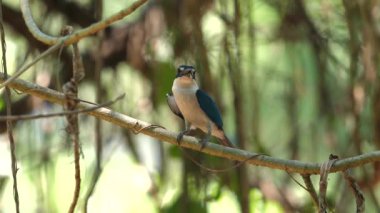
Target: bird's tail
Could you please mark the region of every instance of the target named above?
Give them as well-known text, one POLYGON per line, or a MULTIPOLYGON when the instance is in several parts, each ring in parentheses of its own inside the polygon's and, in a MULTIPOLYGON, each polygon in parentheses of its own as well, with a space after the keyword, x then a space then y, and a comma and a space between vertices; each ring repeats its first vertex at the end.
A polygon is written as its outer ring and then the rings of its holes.
POLYGON ((235 146, 228 138, 225 134, 223 134, 223 138, 219 139, 219 141, 222 145, 230 147, 235 148, 235 146))

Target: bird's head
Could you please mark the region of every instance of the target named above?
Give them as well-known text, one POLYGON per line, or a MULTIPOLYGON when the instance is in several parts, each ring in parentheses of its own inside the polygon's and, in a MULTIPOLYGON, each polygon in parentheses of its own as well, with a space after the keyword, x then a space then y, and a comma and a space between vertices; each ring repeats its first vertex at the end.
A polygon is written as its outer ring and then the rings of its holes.
POLYGON ((178 67, 177 70, 176 78, 179 78, 185 80, 195 80, 195 76, 196 72, 195 68, 192 66, 186 65, 182 65, 178 67))

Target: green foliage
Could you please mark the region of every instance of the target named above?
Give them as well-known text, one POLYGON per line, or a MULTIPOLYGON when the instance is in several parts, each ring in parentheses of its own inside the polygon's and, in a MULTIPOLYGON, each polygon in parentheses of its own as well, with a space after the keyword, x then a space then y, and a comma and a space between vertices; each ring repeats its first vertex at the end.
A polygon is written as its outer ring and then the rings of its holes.
POLYGON ((5 108, 5 103, 4 99, 1 99, 0 102, 0 110, 4 110, 5 108))
MULTIPOLYGON (((128 115, 160 125, 171 130, 179 130, 183 122, 172 115, 166 104, 166 95, 171 89, 177 65, 185 63, 196 66, 201 87, 211 93, 221 108, 227 134, 234 142, 238 138, 246 144, 245 149, 282 158, 316 162, 325 162, 331 152, 343 157, 356 155, 361 152, 379 149, 380 123, 376 118, 380 118, 378 94, 379 65, 378 4, 358 4, 350 0, 285 1, 263 0, 233 1, 215 0, 212 4, 208 1, 172 1, 166 0, 159 8, 166 20, 165 24, 159 23, 160 13, 148 14, 153 4, 107 30, 106 38, 118 41, 104 45, 106 50, 98 50, 93 39, 85 39, 79 43, 85 56, 98 52, 103 56, 115 46, 119 52, 103 62, 113 61, 117 63, 101 69, 101 80, 103 101, 125 91, 126 99, 109 107, 128 115), (372 17, 372 26, 368 21, 368 16, 372 17), (120 39, 124 34, 128 35, 125 40, 120 39), (371 73, 371 66, 375 67, 375 73, 371 73), (236 97, 241 98, 240 108, 236 97)), ((112 202, 113 211, 170 212, 239 212, 242 205, 239 189, 241 185, 237 170, 216 174, 204 171, 190 161, 178 147, 163 145, 141 135, 136 136, 117 127, 103 123, 101 128, 103 145, 103 172, 96 188, 91 206, 95 212, 100 212, 108 202, 112 202)), ((71 150, 65 131, 65 121, 59 118, 17 123, 15 133, 20 170, 22 208, 32 211, 65 212, 72 192, 73 170, 71 150)), ((258 168, 247 167, 250 212, 309 212, 315 210, 308 194, 292 183, 287 174, 258 168), (263 180, 276 183, 272 190, 279 195, 272 200, 266 196, 263 180), (292 201, 287 207, 281 202, 288 198, 292 201)), ((83 147, 83 194, 90 183, 95 157, 93 151, 96 132, 93 128, 94 120, 81 115, 81 139, 83 147)), ((43 25, 43 29, 58 34, 61 26, 71 21, 72 17, 57 9, 44 16, 36 17, 43 25)), ((35 39, 25 40, 7 33, 11 71, 18 66, 20 55, 26 56, 24 41, 34 45, 35 39)), ((12 210, 12 187, 7 174, 0 178, 0 205, 7 212, 12 210)), ((50 57, 27 75, 27 79, 38 79, 40 71, 47 73, 67 73, 71 62, 60 72, 56 63, 50 57)), ((329 206, 339 205, 343 212, 349 208, 338 202, 338 198, 345 195, 346 189, 340 185, 341 181, 333 179, 329 185, 332 189, 328 194, 329 206)), ((95 100, 97 90, 92 75, 95 69, 89 69, 87 82, 80 85, 80 97, 91 101, 95 100)), ((188 152, 204 165, 211 168, 222 168, 231 166, 228 161, 188 152)), ((104 1, 103 17, 108 17, 130 3, 126 1, 104 1)), ((377 167, 368 166, 365 174, 360 170, 355 172, 363 185, 375 182, 377 167), (364 174, 370 176, 360 180, 364 174)), ((34 114, 62 110, 31 99, 34 114)), ((45 14, 46 8, 43 2, 37 2, 32 9, 34 14, 45 14)), ((91 9, 94 2, 82 0, 79 6, 91 9)), ((378 184, 366 185, 366 190, 372 189, 378 197, 378 184)), ((15 1, 5 1, 5 5, 15 8, 15 1)), ((376 209, 376 203, 367 200, 368 206, 376 209)), ((1 99, 0 110, 4 111, 5 105, 1 99)), ((0 158, 0 165, 9 165, 0 158)), ((8 152, 7 148, 1 148, 1 153, 8 152)), ((353 205, 353 197, 346 202, 353 205)), ((65 58, 59 57, 63 65, 65 58)))

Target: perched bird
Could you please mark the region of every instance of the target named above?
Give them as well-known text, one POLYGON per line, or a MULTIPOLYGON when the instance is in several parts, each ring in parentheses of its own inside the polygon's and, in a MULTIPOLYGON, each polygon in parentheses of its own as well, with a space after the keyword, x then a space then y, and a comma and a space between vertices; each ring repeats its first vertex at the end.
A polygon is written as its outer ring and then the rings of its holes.
POLYGON ((173 113, 185 120, 186 129, 178 135, 177 140, 179 142, 185 134, 189 133, 190 129, 198 128, 207 134, 201 141, 202 147, 204 147, 207 141, 210 139, 211 135, 215 136, 223 146, 235 147, 226 136, 223 130, 223 122, 218 108, 212 98, 199 88, 195 80, 196 71, 193 66, 184 65, 178 66, 176 77, 173 83, 172 89, 172 93, 167 94, 167 101, 170 108, 173 113))

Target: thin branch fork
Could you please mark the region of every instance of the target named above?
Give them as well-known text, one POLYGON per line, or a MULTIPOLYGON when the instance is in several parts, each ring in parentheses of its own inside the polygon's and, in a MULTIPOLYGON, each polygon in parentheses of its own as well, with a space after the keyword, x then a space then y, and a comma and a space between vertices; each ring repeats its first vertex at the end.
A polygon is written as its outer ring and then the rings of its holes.
MULTIPOLYGON (((177 144, 176 139, 177 133, 166 130, 157 126, 152 126, 151 124, 105 108, 101 108, 99 109, 86 113, 93 116, 124 128, 130 129, 166 142, 173 144, 177 144)), ((300 174, 319 174, 321 164, 315 163, 307 163, 295 160, 286 160, 264 155, 260 155, 247 161, 248 164, 272 168, 300 174)), ((227 147, 212 143, 208 143, 204 149, 200 150, 201 147, 197 140, 193 137, 185 136, 180 146, 199 151, 211 155, 237 161, 243 161, 257 154, 243 150, 227 147)), ((65 104, 65 98, 64 94, 54 90, 34 84, 30 82, 19 79, 16 79, 8 85, 9 87, 42 99, 61 105, 65 104)), ((367 153, 347 158, 337 160, 329 171, 331 173, 341 171, 377 161, 380 161, 380 150, 367 153)), ((86 103, 79 103, 77 108, 82 109, 92 107, 93 105, 86 103)), ((3 73, 0 73, 0 83, 5 81, 5 77, 3 73)))

